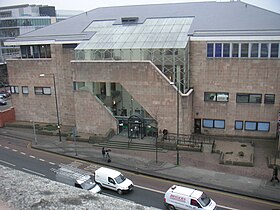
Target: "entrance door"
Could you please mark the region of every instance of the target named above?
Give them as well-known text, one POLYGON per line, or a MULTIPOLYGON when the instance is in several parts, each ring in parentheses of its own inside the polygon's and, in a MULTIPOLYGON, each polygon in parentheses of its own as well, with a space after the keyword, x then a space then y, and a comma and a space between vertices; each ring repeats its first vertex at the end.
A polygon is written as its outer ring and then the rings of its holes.
POLYGON ((201 119, 195 119, 194 126, 194 132, 197 134, 201 134, 201 119))

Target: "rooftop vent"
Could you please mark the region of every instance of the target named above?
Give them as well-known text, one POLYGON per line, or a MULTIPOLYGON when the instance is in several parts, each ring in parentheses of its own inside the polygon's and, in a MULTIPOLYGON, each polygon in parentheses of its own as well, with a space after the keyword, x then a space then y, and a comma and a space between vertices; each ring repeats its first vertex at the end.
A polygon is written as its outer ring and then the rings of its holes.
POLYGON ((140 18, 137 17, 123 17, 125 18, 121 18, 122 24, 133 24, 138 23, 138 19, 140 18))

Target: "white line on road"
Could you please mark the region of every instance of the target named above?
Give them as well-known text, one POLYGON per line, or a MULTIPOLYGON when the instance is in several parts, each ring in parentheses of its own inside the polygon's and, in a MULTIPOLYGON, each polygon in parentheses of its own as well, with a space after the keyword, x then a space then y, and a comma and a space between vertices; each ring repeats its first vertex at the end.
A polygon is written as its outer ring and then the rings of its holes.
POLYGON ((50 163, 49 164, 54 165, 56 164, 52 162, 48 162, 50 163))
POLYGON ((9 149, 10 149, 10 148, 6 146, 3 148, 9 149))
POLYGON ((34 158, 36 157, 31 155, 28 157, 34 158))
POLYGON ((23 152, 19 152, 23 155, 25 155, 27 154, 23 152))
POLYGON ((45 175, 31 170, 25 168, 21 168, 24 170, 35 174, 38 175, 45 177, 45 175))
POLYGON ((225 206, 219 205, 216 206, 226 209, 233 210, 240 210, 238 209, 237 209, 225 206))
POLYGON ((5 161, 0 160, 0 162, 2 162, 11 166, 15 166, 15 165, 5 161))
POLYGON ((149 188, 137 185, 133 185, 136 187, 147 190, 152 191, 158 193, 165 194, 165 192, 156 190, 149 188))
POLYGON ((17 152, 19 150, 13 149, 12 150, 12 151, 17 152))
POLYGON ((43 162, 46 160, 42 159, 38 159, 43 162))

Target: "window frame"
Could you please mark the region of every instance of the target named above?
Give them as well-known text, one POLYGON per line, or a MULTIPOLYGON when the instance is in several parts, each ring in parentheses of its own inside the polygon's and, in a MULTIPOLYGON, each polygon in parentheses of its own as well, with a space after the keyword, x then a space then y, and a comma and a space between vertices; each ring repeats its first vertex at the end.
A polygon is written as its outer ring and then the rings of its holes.
POLYGON ((214 56, 214 43, 207 43, 207 53, 206 51, 207 55, 207 58, 213 58, 214 56), (211 51, 210 46, 212 46, 212 50, 211 51))
POLYGON ((264 104, 275 104, 275 94, 264 94, 264 104), (267 100, 267 96, 273 96, 273 102, 271 101, 270 103, 270 100, 267 100))
POLYGON ((225 120, 219 119, 208 119, 206 118, 202 120, 202 124, 203 128, 208 128, 221 129, 225 129, 225 120), (223 126, 221 127, 215 126, 215 122, 223 122, 223 126), (205 121, 213 122, 212 123, 211 122, 212 126, 205 126, 205 121))
POLYGON ((235 120, 235 127, 234 125, 235 130, 243 130, 244 128, 244 122, 241 120, 235 120), (241 123, 241 128, 239 128, 237 127, 237 123, 241 123))
POLYGON ((19 86, 12 85, 11 84, 10 89, 11 94, 19 94, 19 86))
POLYGON ((29 94, 29 90, 28 86, 23 86, 21 87, 22 91, 22 94, 27 95, 29 94), (24 89, 27 90, 25 93, 24 89))
POLYGON ((204 101, 207 102, 225 102, 223 103, 229 102, 229 93, 227 92, 204 92, 204 101), (218 95, 227 95, 227 100, 218 100, 218 95), (215 100, 207 99, 206 95, 209 94, 210 96, 210 94, 214 95, 215 100))
POLYGON ((265 122, 259 121, 261 122, 253 121, 245 121, 244 128, 244 130, 248 131, 252 131, 265 132, 269 132, 270 130, 270 122, 265 122), (255 124, 255 128, 253 129, 248 129, 246 126, 247 123, 253 123, 255 124), (268 124, 268 129, 264 130, 260 129, 259 126, 261 124, 268 124))
POLYGON ((236 93, 236 103, 246 103, 257 104, 261 104, 262 102, 262 94, 256 93, 236 93), (253 96, 256 95, 260 96, 260 101, 258 102, 252 102, 251 97, 253 96), (239 96, 240 97, 243 96, 247 96, 247 101, 245 102, 238 100, 239 96))
POLYGON ((35 86, 34 89, 34 94, 37 95, 52 95, 51 91, 51 87, 45 87, 35 86), (49 93, 45 93, 45 89, 49 89, 50 90, 49 93), (41 93, 37 91, 36 90, 36 89, 41 90, 41 93))

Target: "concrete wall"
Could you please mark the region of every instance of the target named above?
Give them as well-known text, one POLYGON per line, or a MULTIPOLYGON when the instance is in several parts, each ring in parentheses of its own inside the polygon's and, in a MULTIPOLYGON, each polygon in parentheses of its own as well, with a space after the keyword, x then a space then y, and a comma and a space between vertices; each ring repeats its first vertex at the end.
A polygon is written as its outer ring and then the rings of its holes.
MULTIPOLYGON (((145 61, 141 62, 125 61, 104 61, 100 62, 96 61, 72 61, 72 67, 74 70, 74 81, 97 82, 111 82, 120 83, 132 97, 144 107, 144 108, 158 123, 159 130, 166 128, 171 132, 176 132, 176 118, 177 114, 176 102, 177 92, 175 88, 169 84, 168 80, 165 77, 151 62, 145 61)), ((184 111, 182 111, 182 105, 180 105, 180 133, 190 134, 190 123, 185 121, 189 119, 187 109, 191 109, 191 107, 184 106, 184 111)), ((96 121, 95 115, 96 116, 100 110, 96 109, 84 116, 84 121, 87 122, 96 121)), ((86 101, 93 100, 91 95, 89 95, 82 100, 86 101)), ((81 112, 77 109, 84 109, 84 105, 82 106, 76 106, 76 113, 81 112)), ((98 132, 97 127, 92 127, 91 133, 98 132)), ((180 101, 181 103, 184 97, 180 96, 180 101)), ((188 99, 184 99, 184 101, 191 100, 189 96, 188 99)), ((113 120, 112 123, 116 123, 113 120)))
POLYGON ((224 58, 207 58, 207 46, 206 42, 191 42, 191 84, 194 88, 194 92, 193 113, 195 118, 220 119, 225 119, 225 129, 212 129, 202 128, 202 132, 208 134, 245 136, 268 137, 275 137, 277 117, 279 109, 280 87, 280 59, 274 59, 224 58), (266 94, 275 94, 275 104, 264 104, 262 99, 262 104, 236 103, 236 93, 255 93, 266 94), (263 132, 239 130, 234 129, 235 120, 270 122, 270 132, 263 132), (204 102, 204 92, 229 92, 229 102, 225 103, 221 102, 204 102))
POLYGON ((42 73, 47 74, 54 74, 56 79, 58 106, 62 125, 75 125, 75 116, 73 91, 72 74, 70 62, 74 55, 73 49, 63 49, 61 45, 51 45, 51 58, 47 59, 17 59, 7 60, 7 64, 9 77, 10 86, 19 86, 19 94, 12 94, 12 102, 15 109, 16 119, 20 121, 30 121, 50 123, 57 123, 55 100, 53 78, 51 75, 43 77, 38 76, 42 73), (34 86, 43 87, 51 87, 51 95, 35 95, 34 90, 34 86), (28 86, 29 90, 29 94, 22 94, 22 86, 28 86))

